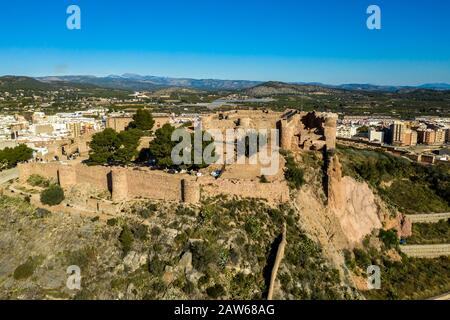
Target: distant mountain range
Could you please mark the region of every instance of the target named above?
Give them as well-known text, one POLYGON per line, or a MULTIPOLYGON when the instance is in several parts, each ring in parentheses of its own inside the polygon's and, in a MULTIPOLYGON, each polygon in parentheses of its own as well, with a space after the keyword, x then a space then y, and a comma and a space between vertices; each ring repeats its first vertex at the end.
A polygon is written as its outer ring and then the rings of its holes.
POLYGON ((202 90, 240 90, 252 87, 261 83, 258 81, 236 80, 199 79, 183 78, 177 78, 150 76, 144 76, 133 74, 125 74, 121 75, 112 75, 105 77, 83 76, 64 76, 44 77, 36 78, 41 81, 53 83, 57 81, 63 81, 75 83, 91 84, 108 88, 134 90, 154 90, 171 87, 181 87, 202 90))
POLYGON ((100 77, 85 75, 49 76, 33 78, 29 77, 8 76, 0 77, 0 89, 5 90, 9 88, 48 90, 60 87, 93 88, 98 87, 116 89, 139 91, 153 91, 166 88, 177 87, 213 91, 243 91, 258 93, 271 94, 295 94, 299 92, 344 90, 357 91, 390 92, 418 90, 418 89, 431 90, 450 90, 450 84, 444 83, 432 83, 415 86, 384 86, 368 84, 353 84, 331 85, 319 83, 308 83, 300 82, 292 83, 239 80, 202 79, 178 78, 151 76, 143 76, 135 74, 124 74, 122 75, 111 75, 104 77, 100 77))
MULTIPOLYGON (((151 76, 145 76, 127 73, 122 75, 110 75, 105 77, 85 76, 65 76, 43 77, 36 79, 46 82, 64 81, 66 82, 91 84, 103 87, 119 89, 138 90, 153 90, 170 87, 183 87, 204 90, 241 90, 254 87, 264 83, 261 81, 235 80, 204 79, 178 78, 151 76)), ((331 85, 320 83, 294 82, 293 85, 302 85, 322 87, 348 90, 393 92, 405 89, 420 89, 443 90, 450 90, 450 84, 444 83, 431 83, 418 86, 389 86, 366 84, 353 84, 331 85)))

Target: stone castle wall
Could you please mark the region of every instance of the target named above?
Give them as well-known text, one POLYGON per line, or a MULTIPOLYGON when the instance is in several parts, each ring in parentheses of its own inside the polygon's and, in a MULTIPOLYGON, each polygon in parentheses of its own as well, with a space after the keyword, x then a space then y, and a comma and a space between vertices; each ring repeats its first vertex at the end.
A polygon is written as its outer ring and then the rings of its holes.
POLYGON ((185 175, 169 174, 163 172, 146 170, 128 170, 126 174, 128 190, 128 198, 133 197, 139 197, 156 199, 160 200, 177 201, 183 201, 182 188, 182 177, 185 175))
POLYGON ((209 176, 197 177, 181 174, 170 174, 159 171, 153 171, 147 168, 124 168, 120 167, 88 166, 82 164, 70 165, 59 163, 28 163, 19 165, 19 178, 24 183, 30 175, 35 174, 58 181, 63 188, 68 189, 75 185, 87 184, 100 190, 107 190, 111 192, 113 201, 117 202, 140 198, 145 198, 157 200, 174 201, 189 203, 199 203, 201 196, 216 196, 222 194, 241 197, 265 199, 270 202, 285 202, 289 200, 289 189, 285 181, 277 181, 270 183, 262 183, 257 180, 243 179, 216 179, 209 176))
POLYGON ((34 174, 39 175, 48 179, 51 179, 58 182, 58 172, 60 165, 56 163, 24 163, 26 164, 18 163, 19 177, 20 182, 26 182, 30 176, 34 174))
POLYGON ((255 198, 264 199, 272 203, 285 202, 289 201, 289 189, 287 185, 284 181, 276 181, 269 183, 263 183, 254 180, 234 179, 215 179, 211 177, 207 177, 199 180, 202 192, 210 196, 217 196, 222 194, 247 198, 255 198))

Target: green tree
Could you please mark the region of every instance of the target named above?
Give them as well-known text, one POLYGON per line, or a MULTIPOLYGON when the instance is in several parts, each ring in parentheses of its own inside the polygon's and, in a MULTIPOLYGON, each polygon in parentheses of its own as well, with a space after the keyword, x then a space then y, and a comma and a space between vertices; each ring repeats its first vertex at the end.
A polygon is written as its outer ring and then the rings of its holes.
POLYGON ((119 240, 122 246, 123 252, 125 254, 127 254, 131 249, 132 245, 134 241, 134 237, 132 232, 128 226, 126 224, 122 229, 122 231, 119 237, 119 240))
POLYGON ((154 125, 154 120, 152 115, 149 110, 143 109, 138 109, 136 113, 136 114, 133 115, 133 121, 129 124, 128 128, 131 129, 138 129, 144 131, 150 132, 152 129, 154 125))
POLYGON ((58 185, 54 184, 43 190, 40 196, 40 199, 43 204, 49 205, 51 206, 60 204, 64 199, 65 198, 63 189, 58 185))
POLYGON ((379 233, 379 237, 386 247, 387 248, 392 248, 397 246, 398 244, 398 240, 397 233, 395 229, 386 230, 382 229, 380 229, 379 233))
POLYGON ((32 158, 33 154, 33 150, 24 144, 20 144, 20 145, 13 148, 8 147, 0 151, 0 162, 2 165, 2 169, 11 168, 17 165, 17 163, 26 161, 32 158))
POLYGON ((155 135, 155 139, 150 142, 149 148, 149 152, 151 156, 155 159, 158 166, 166 167, 170 167, 174 165, 171 156, 172 149, 176 146, 177 142, 171 140, 172 133, 175 131, 175 128, 169 124, 164 124, 160 129, 156 130, 155 135))
POLYGON ((130 129, 117 134, 120 142, 120 146, 118 150, 114 153, 114 159, 115 163, 124 164, 128 163, 138 156, 138 152, 137 149, 139 145, 140 138, 144 135, 143 131, 139 129, 130 129))
MULTIPOLYGON (((173 148, 182 140, 176 141, 172 141, 171 138, 175 128, 169 124, 166 124, 155 132, 155 139, 150 142, 149 149, 149 155, 156 160, 156 165, 166 168, 174 166, 171 156, 173 148)), ((204 161, 203 154, 205 148, 214 142, 211 136, 207 132, 202 132, 202 144, 196 148, 194 141, 195 134, 191 132, 191 144, 190 163, 180 164, 187 168, 197 170, 197 169, 206 167, 209 165, 204 161), (196 154, 200 156, 202 161, 200 164, 195 164, 194 161, 196 154)), ((217 156, 213 148, 211 154, 214 160, 217 156)))
POLYGON ((97 133, 94 135, 90 144, 90 148, 88 164, 98 165, 107 164, 111 164, 114 162, 116 154, 120 148, 121 142, 117 132, 111 128, 107 128, 101 132, 97 133))
POLYGON ((94 135, 90 146, 91 150, 89 156, 88 164, 97 165, 110 164, 108 165, 120 164, 124 165, 130 163, 138 154, 137 149, 140 139, 143 135, 143 131, 138 129, 131 129, 118 133, 112 129, 108 128, 103 131, 94 135))

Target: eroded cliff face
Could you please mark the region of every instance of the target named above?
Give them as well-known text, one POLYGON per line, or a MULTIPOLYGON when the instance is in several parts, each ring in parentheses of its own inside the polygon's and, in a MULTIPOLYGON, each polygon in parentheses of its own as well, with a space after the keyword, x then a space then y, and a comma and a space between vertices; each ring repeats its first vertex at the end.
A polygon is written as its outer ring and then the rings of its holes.
POLYGON ((328 208, 337 218, 342 230, 350 245, 354 245, 361 242, 365 236, 371 233, 373 229, 378 229, 382 228, 382 221, 385 214, 379 199, 374 194, 366 182, 359 182, 348 176, 342 177, 341 165, 338 156, 336 155, 332 157, 328 171, 328 208))

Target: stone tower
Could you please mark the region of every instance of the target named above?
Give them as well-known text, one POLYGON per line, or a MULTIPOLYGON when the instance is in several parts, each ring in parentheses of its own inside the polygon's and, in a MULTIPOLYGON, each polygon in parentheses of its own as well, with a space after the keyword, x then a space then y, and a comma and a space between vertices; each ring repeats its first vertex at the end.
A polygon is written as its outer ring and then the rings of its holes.
POLYGON ((200 187, 198 183, 196 181, 188 179, 182 179, 181 182, 182 197, 182 201, 186 203, 193 204, 198 203, 200 200, 200 187))
POLYGON ((126 200, 128 196, 128 188, 127 173, 126 169, 122 168, 114 168, 113 167, 111 177, 112 175, 112 199, 114 202, 118 202, 126 200))
POLYGON ((71 166, 67 165, 61 165, 58 169, 58 181, 59 185, 63 188, 69 188, 76 184, 76 175, 75 168, 71 166))

